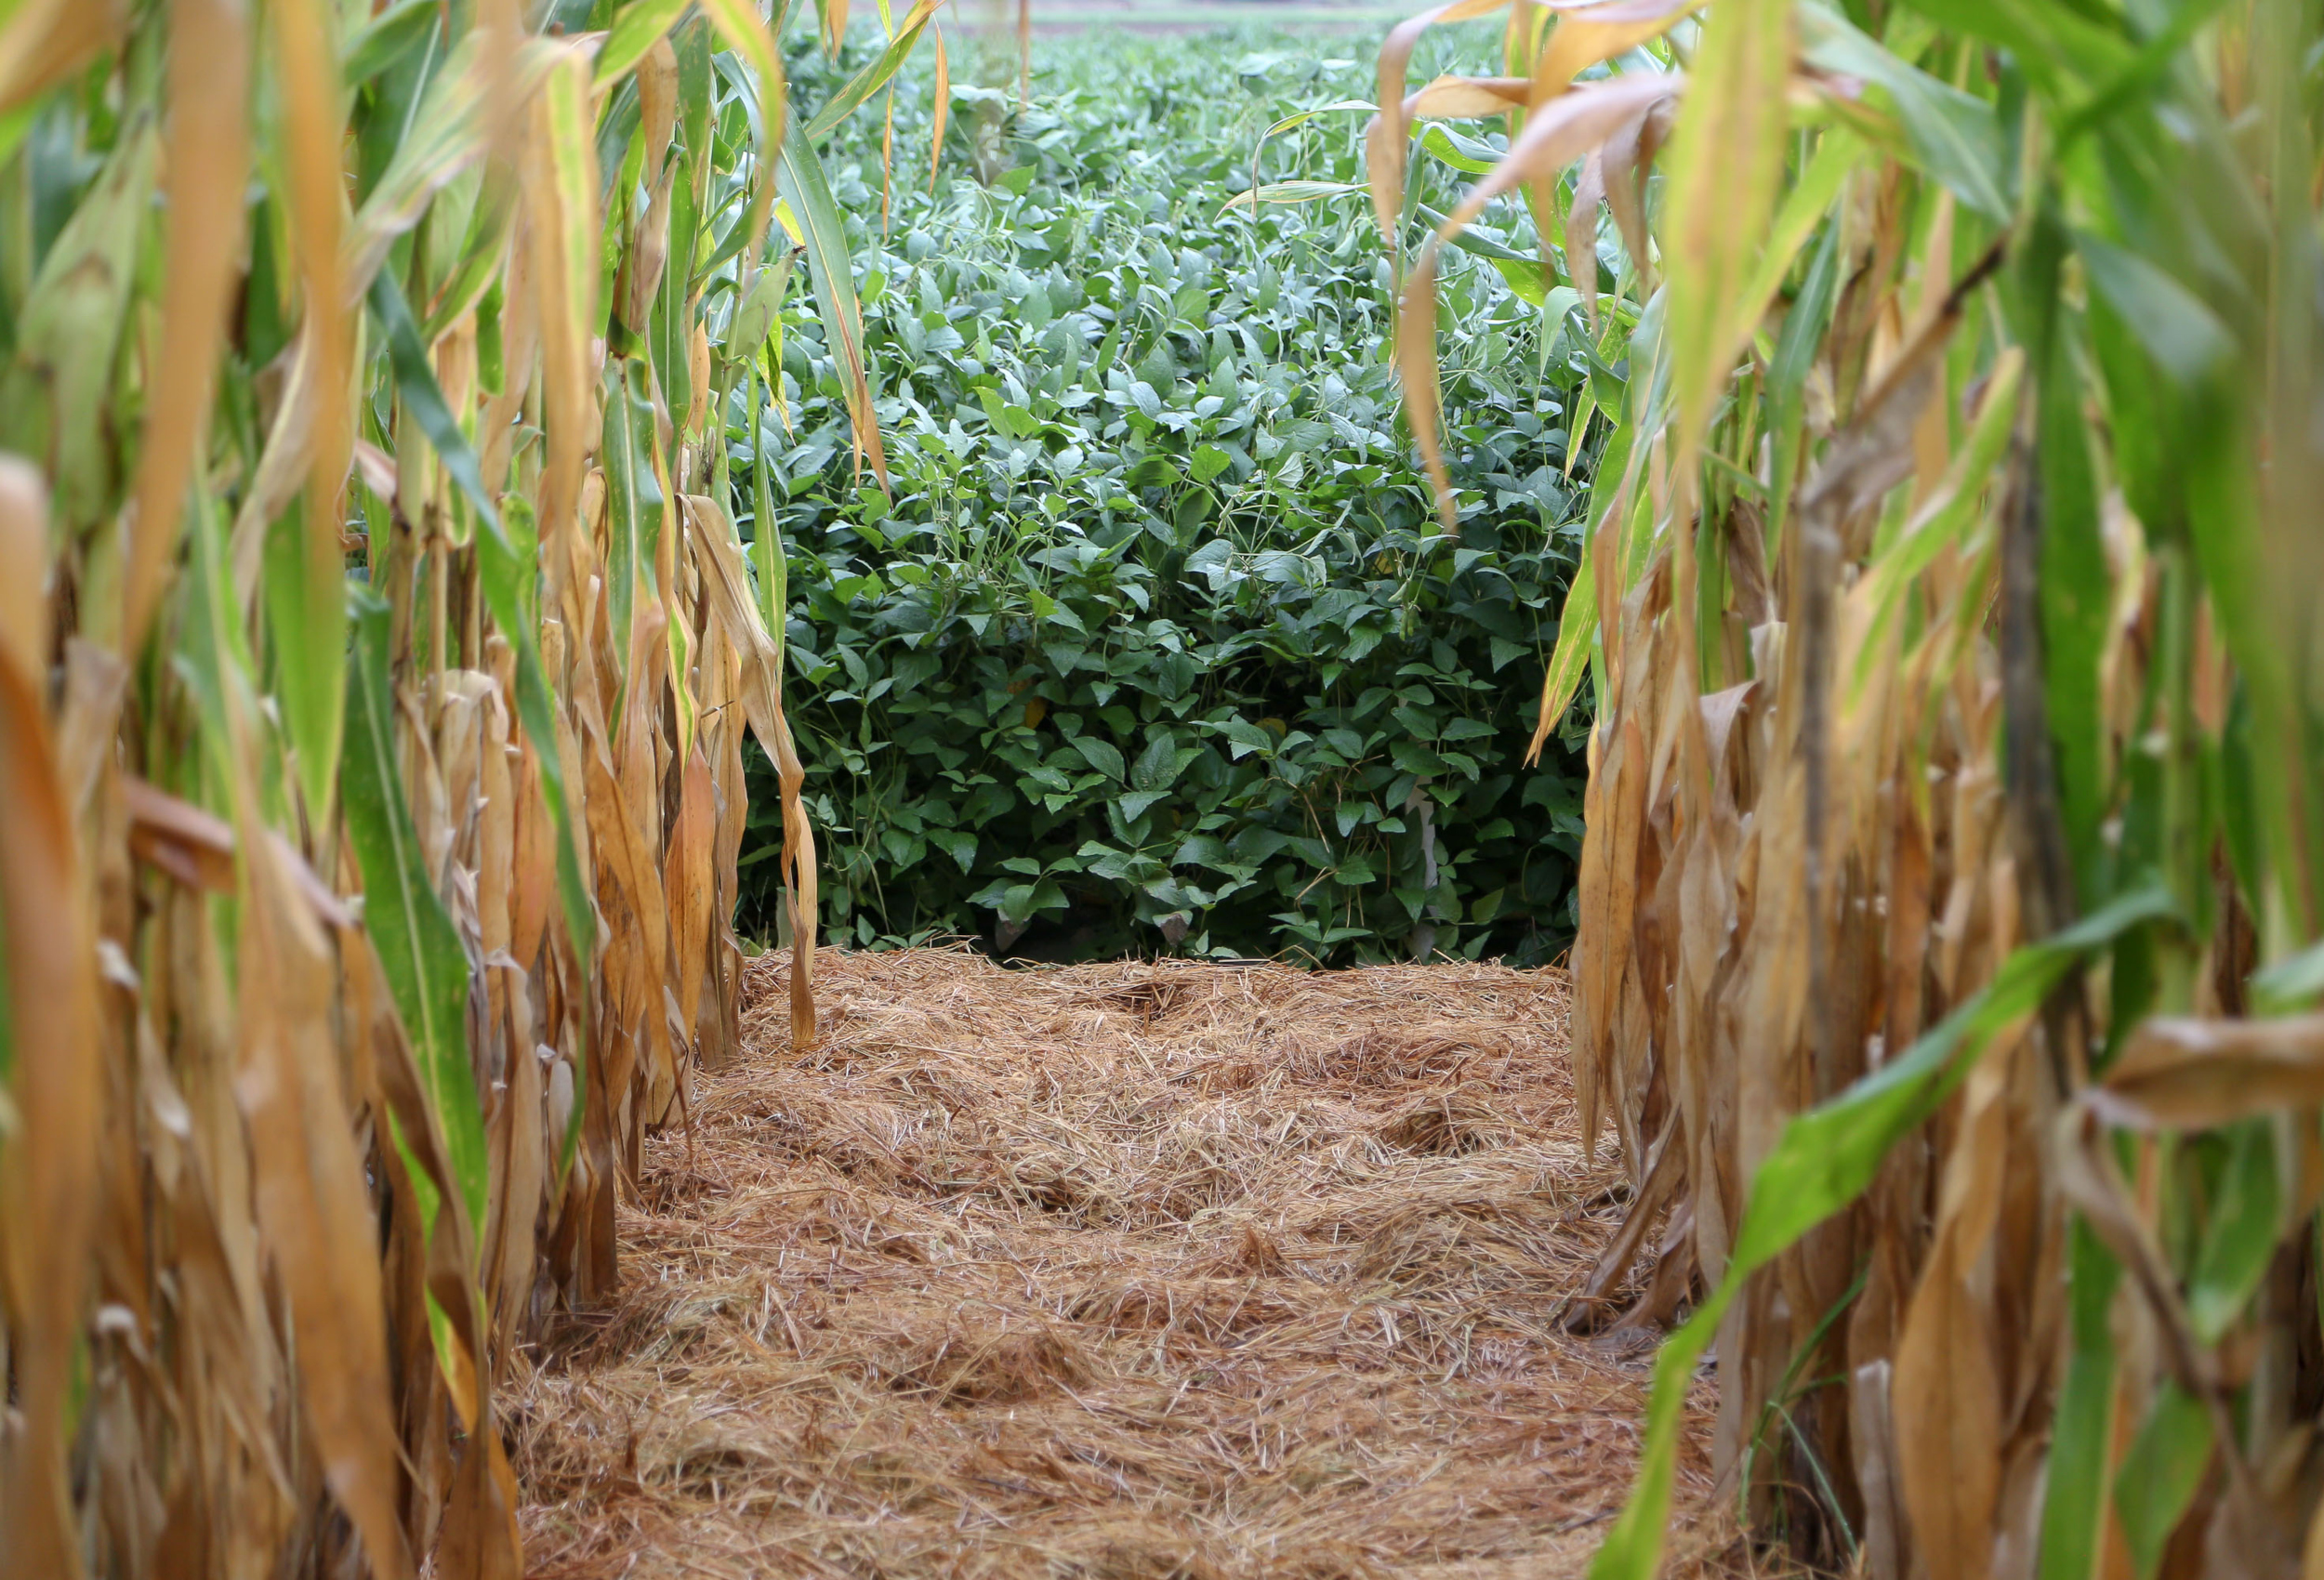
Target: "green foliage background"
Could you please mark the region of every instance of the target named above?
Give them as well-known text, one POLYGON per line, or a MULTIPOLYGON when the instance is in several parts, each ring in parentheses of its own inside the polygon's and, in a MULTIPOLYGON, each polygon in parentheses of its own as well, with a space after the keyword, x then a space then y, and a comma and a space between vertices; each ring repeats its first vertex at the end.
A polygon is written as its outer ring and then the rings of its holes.
MULTIPOLYGON (((1440 533, 1398 405, 1387 348, 1392 291, 1360 181, 1362 110, 1334 109, 1267 139, 1261 178, 1347 184, 1303 204, 1221 212, 1250 182, 1254 144, 1282 116, 1367 95, 1367 72, 1329 40, 1105 36, 1037 43, 1031 108, 1018 111, 1011 60, 978 60, 955 35, 951 131, 931 196, 929 52, 897 91, 890 223, 881 227, 883 99, 867 103, 823 149, 854 254, 894 498, 854 467, 840 384, 804 290, 794 291, 779 346, 789 427, 730 428, 736 514, 748 518, 760 442, 790 559, 792 706, 827 853, 825 927, 841 942, 973 933, 1017 955, 1300 953, 1338 963, 1421 951, 1546 960, 1570 938, 1583 765, 1572 732, 1530 770, 1520 764, 1587 502, 1590 455, 1568 456, 1567 421, 1591 366, 1571 292, 1514 291, 1490 255, 1532 257, 1534 236, 1482 231, 1450 267, 1440 314, 1459 534, 1440 533)), ((772 770, 759 759, 738 925, 772 940, 778 915, 772 770)), ((1438 133, 1415 201, 1438 208, 1498 147, 1438 133)), ((836 68, 793 35, 795 81, 811 103, 871 56, 876 30, 861 29, 836 68)))

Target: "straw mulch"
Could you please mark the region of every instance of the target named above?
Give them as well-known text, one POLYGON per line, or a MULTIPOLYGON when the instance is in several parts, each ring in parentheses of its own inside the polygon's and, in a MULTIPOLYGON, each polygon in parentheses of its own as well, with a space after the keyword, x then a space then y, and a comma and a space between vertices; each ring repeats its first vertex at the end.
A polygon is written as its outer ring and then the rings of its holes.
MULTIPOLYGON (((535 1576, 1029 1576, 1120 1579, 1579 1574, 1630 1481, 1650 1359, 1644 1335, 1578 1336, 1574 1297, 1622 1209, 1617 1165, 1583 1158, 1565 1056, 1565 977, 1460 964, 1309 974, 1285 968, 1126 963, 1011 972, 962 951, 831 955, 818 962, 825 1034, 806 1057, 786 1049, 781 955, 751 968, 744 1062, 697 1081, 691 1126, 655 1138, 621 1229, 626 1288, 614 1308, 570 1321, 535 1351, 510 1417, 535 1576)), ((1726 1564, 1723 1540, 1681 1536, 1679 1572, 1726 1564)), ((1681 1497, 1707 1506, 1708 1460, 1690 1444, 1681 1497)), ((1708 1438, 1709 1390, 1698 1389, 1695 1444, 1708 1438)))

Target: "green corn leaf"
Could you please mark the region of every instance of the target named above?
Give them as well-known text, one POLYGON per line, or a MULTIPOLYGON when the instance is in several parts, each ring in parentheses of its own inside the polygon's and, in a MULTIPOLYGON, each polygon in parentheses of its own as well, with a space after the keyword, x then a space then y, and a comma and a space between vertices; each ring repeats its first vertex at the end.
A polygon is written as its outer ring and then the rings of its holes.
MULTIPOLYGON (((433 75, 385 170, 364 196, 342 244, 342 264, 351 292, 363 290, 396 240, 417 225, 435 195, 485 153, 492 130, 485 101, 493 84, 494 65, 478 46, 473 33, 461 39, 433 75)), ((560 41, 532 39, 517 49, 508 87, 520 102, 532 95, 565 46, 560 41)))
POLYGON ((2252 977, 2250 986, 2255 1007, 2262 1013, 2275 1015, 2291 1013, 2309 1006, 2324 990, 2324 942, 2319 942, 2272 965, 2252 977))
MULTIPOLYGON (((506 172, 495 170, 487 174, 458 257, 450 272, 437 291, 421 333, 422 344, 433 344, 454 323, 485 298, 504 262, 518 194, 506 172)), ((480 336, 499 332, 497 317, 480 312, 477 326, 480 336)))
POLYGON ((139 234, 152 204, 159 139, 143 113, 121 137, 95 185, 73 210, 44 257, 16 323, 16 357, 0 382, 0 444, 22 454, 42 457, 49 468, 56 518, 70 528, 85 528, 101 516, 112 481, 112 463, 104 410, 115 370, 114 349, 127 323, 139 234))
POLYGON ((1669 151, 1660 251, 1669 278, 1665 290, 1666 328, 1658 350, 1672 377, 1675 467, 1690 468, 1710 419, 1711 406, 1729 379, 1746 325, 1741 322, 1756 251, 1763 246, 1785 166, 1786 86, 1793 55, 1791 0, 1723 0, 1711 8, 1669 151))
POLYGON ((2159 1570, 2166 1543, 2193 1499, 2211 1459, 2214 1440, 2212 1417, 2202 1403, 2166 1380, 2158 1389, 2146 1420, 2125 1455, 2115 1483, 2115 1507, 2139 1580, 2149 1580, 2159 1570))
POLYGON ((2073 93, 2077 84, 2112 83, 2121 77, 2136 58, 2129 39, 2096 9, 2085 10, 2076 6, 2032 6, 2018 0, 1911 0, 1912 8, 1948 29, 1987 39, 2013 52, 2028 76, 2047 95, 2056 99, 2073 93))
POLYGON ((2114 1293, 2119 1281, 2119 1265, 2078 1214, 2071 1227, 2068 1254, 2069 1300, 2072 1349, 2058 1400, 2046 1477, 2040 1548, 2040 1580, 2090 1580, 2095 1563, 2106 1505, 2105 1474, 2111 1458, 2116 1363, 2110 1320, 2114 1293))
POLYGON ((395 732, 396 709, 390 672, 390 606, 366 593, 353 593, 355 636, 347 698, 348 736, 342 782, 347 830, 364 884, 364 923, 412 1048, 423 1087, 445 1139, 445 1154, 472 1229, 481 1238, 489 1193, 489 1153, 467 1033, 469 962, 454 922, 428 873, 403 786, 395 732))
POLYGON ((274 651, 273 683, 284 728, 297 753, 297 767, 310 818, 326 825, 331 817, 344 730, 346 641, 343 578, 336 562, 316 577, 307 560, 313 547, 303 521, 303 506, 272 522, 266 538, 262 588, 274 651), (310 589, 327 585, 331 595, 327 605, 310 589))
POLYGON ((1869 152, 1868 144, 1844 127, 1832 127, 1823 135, 1810 162, 1784 199, 1756 268, 1739 297, 1741 326, 1748 330, 1757 324, 1775 297, 1800 250, 1828 214, 1849 173, 1855 169, 1869 152))
POLYGON ((1965 1078, 1996 1034, 2034 1010, 2070 969, 2133 928, 2173 915, 2169 892, 2158 885, 2129 892, 2066 931, 2014 950, 1990 981, 1897 1058, 1819 1107, 1791 1118, 1756 1173, 1726 1271, 1716 1290, 1665 1343, 1657 1360, 1639 1469, 1631 1498, 1591 1567, 1591 1580, 1653 1580, 1666 1539, 1683 1403, 1696 1366, 1749 1276, 1862 1193, 1895 1144, 1929 1116, 1965 1078))
POLYGON ((1598 602, 1592 557, 1586 550, 1580 555, 1561 612, 1557 636, 1545 678, 1538 730, 1542 738, 1561 721, 1578 690, 1598 634, 1598 602))
POLYGON ((608 532, 605 564, 608 610, 620 673, 627 676, 629 640, 641 578, 651 594, 654 551, 665 497, 654 465, 654 415, 646 366, 635 358, 614 358, 608 362, 603 382, 603 425, 600 458, 605 478, 608 532))
POLYGON ((1266 183, 1231 197, 1220 209, 1221 215, 1236 209, 1254 209, 1261 204, 1279 205, 1301 204, 1366 191, 1359 183, 1309 179, 1288 179, 1266 183))
POLYGON ((1499 164, 1499 152, 1476 140, 1460 136, 1441 124, 1430 124, 1422 129, 1417 140, 1421 148, 1450 167, 1472 175, 1488 174, 1499 164))
POLYGON ((1774 442, 1773 499, 1767 539, 1770 545, 1781 543, 1790 502, 1806 451, 1804 399, 1808 376, 1834 308, 1839 287, 1839 229, 1828 226, 1809 262, 1798 296, 1786 315, 1776 342, 1768 377, 1769 422, 1774 442))
MULTIPOLYGON (((1540 260, 1538 253, 1517 250, 1476 233, 1472 227, 1464 229, 1446 239, 1451 246, 1472 256, 1493 260, 1522 263, 1538 271, 1540 260)), ((1447 217, 1424 204, 1415 208, 1416 217, 1440 232, 1448 222, 1447 217)))
POLYGON ((2088 278, 2163 371, 2183 384, 2193 385, 2222 369, 2234 356, 2234 342, 2225 325, 2205 302, 2172 275, 2145 257, 2081 230, 2074 238, 2088 278))
POLYGON ((2227 1133, 2229 1151, 2214 1190, 2210 1193, 2209 1218, 2187 1290, 2189 1319, 2198 1337, 2206 1345, 2217 1343, 2240 1318, 2274 1257, 2279 1235, 2280 1185, 2271 1122, 2258 1118, 2237 1125, 2227 1133))
POLYGON ((615 20, 600 47, 593 68, 593 86, 601 91, 636 66, 678 20, 690 0, 633 0, 615 20))
MULTIPOLYGON (((477 515, 480 578, 494 621, 517 648, 518 716, 534 746, 554 829, 561 919, 573 956, 586 974, 595 955, 596 911, 580 862, 560 751, 553 694, 540 653, 533 605, 537 560, 529 505, 507 520, 484 487, 476 455, 442 394, 392 272, 382 270, 373 280, 371 302, 382 323, 403 408, 417 421, 477 515)), ((571 1165, 588 1099, 588 1035, 586 1021, 574 1061, 575 1100, 561 1152, 561 1173, 571 1165)))
POLYGON ((788 7, 777 15, 771 30, 754 0, 702 0, 703 11, 732 49, 748 67, 748 75, 732 73, 742 92, 756 137, 755 165, 741 232, 747 251, 745 276, 753 273, 774 196, 778 159, 784 151, 789 125, 787 81, 775 43, 788 7))
POLYGON ((695 399, 707 393, 692 388, 691 349, 693 322, 686 261, 692 257, 696 238, 697 212, 691 185, 680 179, 671 191, 667 257, 651 312, 646 339, 655 378, 674 432, 684 434, 695 399))
POLYGON ((746 407, 751 414, 755 458, 753 472, 753 530, 748 557, 756 573, 756 593, 760 619, 775 649, 775 675, 779 683, 787 628, 787 565, 772 495, 770 463, 765 447, 765 426, 772 413, 759 410, 755 375, 746 391, 746 407))
POLYGON ((2067 234, 2055 213, 2044 209, 2022 249, 2019 318, 2033 383, 2040 481, 2040 611, 2048 728, 2055 747, 2056 777, 2065 834, 2082 902, 2087 905, 2104 891, 2104 823, 2112 795, 2104 732, 2099 671, 2106 643, 2110 580, 2100 513, 2099 484, 2083 411, 2083 380, 2062 303, 2067 234))
POLYGON ((808 138, 794 136, 784 139, 777 179, 780 194, 801 227, 801 239, 826 338, 838 367, 859 457, 867 454, 884 490, 888 485, 887 464, 872 401, 860 305, 854 284, 845 227, 819 161, 808 138))
POLYGON ((350 90, 371 82, 415 47, 431 33, 443 12, 437 0, 403 0, 368 20, 348 43, 341 68, 345 84, 350 90))
POLYGON ((820 143, 863 103, 885 86, 902 66, 944 0, 919 0, 880 55, 848 80, 805 128, 805 136, 820 143))
POLYGON ((1799 9, 1805 59, 1825 70, 1864 79, 1886 92, 1902 125, 1915 163, 1971 208, 1999 221, 2011 216, 2007 156, 1998 119, 1989 105, 1943 83, 1898 59, 1827 7, 1810 2, 1799 9))
POLYGON ((480 519, 497 521, 497 508, 484 484, 476 453, 444 398, 427 359, 427 350, 392 270, 382 270, 372 278, 369 299, 385 336, 402 402, 437 450, 444 467, 480 519))
MULTIPOLYGON (((676 40, 679 102, 677 120, 686 162, 685 180, 697 194, 705 190, 716 151, 712 127, 715 116, 718 79, 713 61, 712 27, 698 16, 680 31, 676 40)), ((674 253, 670 257, 691 274, 695 261, 691 254, 681 259, 674 253)))
POLYGON ((728 357, 753 361, 774 330, 795 266, 797 253, 786 249, 760 271, 750 291, 736 309, 730 322, 724 350, 728 357))
POLYGON ((2154 33, 2115 80, 2077 107, 2059 125, 2057 136, 2061 151, 2080 136, 2126 108, 2166 77, 2175 59, 2225 5, 2225 0, 2191 0, 2172 9, 2168 24, 2154 33))
POLYGON ((1341 112, 1376 112, 1377 107, 1371 100, 1348 99, 1292 112, 1271 124, 1261 138, 1272 138, 1322 115, 1341 112))

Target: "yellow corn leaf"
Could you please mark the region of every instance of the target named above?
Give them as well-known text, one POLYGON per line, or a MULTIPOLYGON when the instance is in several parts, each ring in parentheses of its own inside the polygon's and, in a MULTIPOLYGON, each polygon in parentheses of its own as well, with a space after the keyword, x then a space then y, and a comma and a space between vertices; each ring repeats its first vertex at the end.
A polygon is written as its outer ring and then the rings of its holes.
POLYGON ((8 1534, 0 1544, 0 1574, 10 1580, 46 1580, 83 1573, 67 1472, 68 1431, 91 1251, 99 1104, 105 1062, 99 1055, 93 924, 86 907, 74 817, 60 779, 46 706, 48 639, 44 586, 48 537, 45 492, 37 474, 14 457, 0 457, 0 579, 12 585, 0 610, 0 793, 9 812, 0 831, 0 971, 5 971, 5 1041, 0 1041, 0 1309, 9 1328, 16 1386, 0 1490, 15 1496, 0 1512, 8 1534))
POLYGON ((1432 25, 1480 17, 1504 8, 1511 0, 1455 0, 1397 24, 1390 33, 1379 55, 1377 103, 1381 107, 1367 132, 1366 165, 1378 226, 1393 257, 1399 255, 1398 219, 1404 203, 1410 117, 1405 107, 1406 69, 1419 36, 1432 25))
POLYGON ((243 193, 247 172, 249 45, 244 8, 237 0, 173 0, 168 68, 170 157, 165 167, 168 270, 165 274, 160 351, 147 386, 148 425, 135 487, 134 535, 125 573, 121 651, 133 655, 141 646, 176 541, 178 522, 193 457, 205 430, 243 228, 243 193))
POLYGON ((1441 443, 1441 390, 1435 352, 1437 247, 1433 241, 1423 247, 1406 280, 1397 310, 1395 349, 1407 418, 1431 479, 1440 520, 1446 533, 1457 530, 1457 516, 1441 443))
MULTIPOLYGON (((130 20, 131 7, 123 0, 22 0, 0 25, 0 116, 9 115, 72 74, 123 35, 130 20)), ((10 135, 20 136, 25 126, 18 122, 0 134, 0 153, 6 153, 10 135)))
POLYGON ((1792 57, 1790 0, 1721 0, 1708 20, 1666 167, 1660 244, 1670 292, 1666 352, 1671 368, 1674 434, 1673 471, 1684 488, 1711 404, 1723 388, 1741 341, 1740 310, 1757 253, 1763 248, 1783 172, 1788 112, 1784 97, 1792 57))
POLYGON ((1531 112, 1525 127, 1493 172, 1481 178, 1448 217, 1439 234, 1447 238, 1474 220, 1493 199, 1538 175, 1559 171, 1596 147, 1632 118, 1663 98, 1683 94, 1686 81, 1679 74, 1640 73, 1589 83, 1531 112))
POLYGON ((704 585, 712 608, 743 662, 743 698, 746 718, 777 768, 785 834, 782 862, 787 882, 794 943, 791 981, 791 1020, 794 1047, 803 1048, 813 1043, 816 1028, 812 992, 812 968, 819 902, 813 836, 801 797, 804 775, 782 707, 782 657, 755 611, 735 532, 715 502, 696 495, 687 500, 703 527, 696 539, 706 546, 704 585))
POLYGON ((547 446, 538 520, 553 586, 560 586, 587 455, 596 446, 593 358, 589 343, 598 312, 598 170, 590 115, 588 63, 571 54, 550 70, 535 101, 526 200, 535 216, 525 230, 535 253, 529 273, 542 294, 541 334, 547 446))
POLYGON ((374 1218, 339 1078, 340 1060, 334 1022, 337 974, 331 953, 289 874, 297 856, 255 821, 255 797, 246 792, 235 797, 243 860, 240 1020, 241 1050, 233 1086, 251 1139, 258 1217, 291 1309, 301 1405, 331 1492, 363 1536, 374 1576, 391 1580, 413 1573, 399 1517, 399 1469, 382 1314, 384 1298, 374 1218))
POLYGON ((1565 91, 1583 69, 1624 53, 1657 37, 1704 4, 1704 0, 1618 0, 1615 3, 1562 10, 1545 46, 1536 55, 1531 83, 1531 102, 1538 107, 1565 91))
MULTIPOLYGON (((948 121, 950 88, 948 56, 941 24, 934 27, 934 73, 931 161, 930 191, 933 193, 940 166, 943 145, 948 121)), ((788 227, 796 243, 798 238, 795 226, 788 227)))
POLYGON ((1470 77, 1446 74, 1436 78, 1406 101, 1406 118, 1457 119, 1487 117, 1527 107, 1531 86, 1529 79, 1504 77, 1470 77))
POLYGON ((2202 1129, 2256 1115, 2324 1104, 2324 1014, 2266 1020, 2207 1020, 2157 1016, 2143 1022, 2087 1100, 2108 1122, 2139 1128, 2202 1129))
MULTIPOLYGON (((750 204, 743 219, 746 243, 737 278, 746 288, 757 270, 770 209, 774 200, 776 168, 787 127, 787 81, 772 34, 752 0, 702 0, 703 10, 728 43, 749 66, 759 88, 759 132, 750 204)), ((834 55, 845 30, 846 0, 826 0, 826 22, 836 22, 831 46, 834 55)))
MULTIPOLYGON (((1615 78, 1566 96, 1531 116, 1523 133, 1493 172, 1483 178, 1440 229, 1438 239, 1450 239, 1475 218, 1493 196, 1539 171, 1561 168, 1678 86, 1675 76, 1615 78)), ((1434 491, 1440 520, 1451 531, 1456 518, 1440 442, 1434 331, 1436 308, 1433 241, 1414 269, 1400 298, 1395 350, 1411 425, 1434 491)))

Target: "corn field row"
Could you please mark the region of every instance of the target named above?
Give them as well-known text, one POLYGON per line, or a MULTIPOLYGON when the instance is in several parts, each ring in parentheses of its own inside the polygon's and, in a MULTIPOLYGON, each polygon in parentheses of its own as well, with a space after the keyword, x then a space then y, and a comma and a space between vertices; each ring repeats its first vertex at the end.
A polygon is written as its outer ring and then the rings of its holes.
POLYGON ((1442 230, 1406 256, 1404 372, 1418 436, 1433 459, 1433 249, 1502 192, 1525 203, 1591 338, 1629 362, 1603 409, 1614 430, 1541 713, 1545 734, 1585 682, 1594 702, 1576 972, 1576 1067, 1589 1130, 1610 1119, 1633 1191, 1629 1220, 1591 1284, 1604 1297, 1639 1274, 1618 1323, 1669 1325, 1642 1476, 1593 1572, 1644 1577, 1663 1548, 1681 1392, 1715 1355, 1719 1472, 1756 1533, 1815 1567, 1893 1577, 2324 1574, 2318 1237, 2324 1182, 2324 491, 2319 15, 2305 0, 2225 3, 1745 0, 1570 6, 1476 0, 1406 23, 1383 49, 1371 180, 1387 245, 1405 236, 1402 149, 1415 116, 1506 114, 1509 151, 1442 230), (1405 62, 1423 26, 1504 13, 1501 74, 1408 86, 1405 62), (1601 301, 1600 225, 1620 267, 1601 301))
MULTIPOLYGON (((1838 7, 1815 0, 1456 0, 1389 36, 1369 177, 1405 308, 1398 350, 1414 435, 1442 479, 1430 311, 1438 246, 1500 198, 1521 204, 1608 376, 1580 418, 1611 432, 1540 720, 1545 734, 1587 683, 1593 722, 1576 968, 1576 1071, 1588 1122, 1617 1133, 1632 1207, 1591 1290, 1619 1324, 1678 1326, 1663 1350, 1639 1484, 1597 1560, 1602 1575, 1651 1574, 1665 1539, 1682 1390, 1716 1357, 1719 1468, 1756 1534, 1808 1564, 1884 1576, 2321 1574, 2324 994, 2324 530, 2318 20, 2314 0, 1931 0, 1838 7), (1509 151, 1433 237, 1413 229, 1407 138, 1426 117, 1506 117, 1509 151), (1420 30, 1494 14, 1505 23, 1497 74, 1406 82, 1420 30)), ((740 950, 730 930, 747 727, 782 771, 796 1037, 812 1036, 813 851, 781 704, 783 567, 763 491, 747 546, 730 515, 725 413, 759 430, 774 313, 802 257, 871 476, 885 472, 844 244, 814 138, 878 93, 935 18, 935 0, 888 17, 892 46, 802 124, 756 4, 18 0, 0 19, 0 766, 12 815, 0 830, 0 1574, 519 1573, 515 1493, 493 1407, 513 1346, 555 1310, 612 1287, 614 1202, 646 1128, 683 1116, 689 1069, 734 1051, 740 950)))
MULTIPOLYGON (((788 883, 797 904, 793 1030, 811 1037, 814 859, 781 702, 782 560, 766 531, 747 551, 727 509, 724 405, 763 410, 759 360, 797 254, 806 256, 837 343, 855 309, 831 197, 788 99, 771 20, 746 0, 626 5, 246 0, 21 0, 0 17, 0 765, 9 815, 0 832, 0 1574, 508 1574, 522 1568, 495 1397, 517 1341, 615 1284, 614 1203, 647 1127, 683 1118, 690 1069, 734 1052, 742 953, 731 929, 747 727, 783 772, 788 883)), ((887 59, 823 111, 844 116, 894 71, 887 59)), ((933 0, 902 20, 905 49, 931 20, 933 0)))

